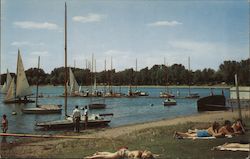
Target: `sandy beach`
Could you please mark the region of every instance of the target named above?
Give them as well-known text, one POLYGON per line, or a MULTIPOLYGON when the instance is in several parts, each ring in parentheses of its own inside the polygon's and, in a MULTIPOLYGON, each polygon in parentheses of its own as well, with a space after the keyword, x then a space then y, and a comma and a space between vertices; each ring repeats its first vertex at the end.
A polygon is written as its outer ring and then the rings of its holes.
MULTIPOLYGON (((86 138, 92 138, 88 141, 94 140, 96 142, 99 140, 103 140, 103 142, 120 140, 121 136, 132 136, 136 132, 142 132, 149 129, 156 128, 162 128, 170 126, 175 126, 191 122, 196 123, 210 123, 214 121, 219 121, 217 122, 223 123, 223 121, 227 119, 232 121, 238 118, 238 111, 229 111, 223 112, 225 111, 219 112, 208 112, 202 113, 195 115, 190 116, 178 117, 173 119, 169 119, 139 124, 128 125, 114 128, 106 128, 95 130, 91 130, 83 131, 79 134, 72 132, 65 133, 64 135, 76 136, 81 137, 83 142, 87 140, 86 138)), ((49 156, 54 153, 55 150, 60 152, 65 150, 64 149, 71 150, 72 142, 77 141, 74 139, 36 139, 24 138, 20 143, 14 144, 10 144, 9 149, 2 152, 2 156, 12 157, 8 155, 11 153, 15 157, 38 157, 49 156)), ((246 109, 242 111, 242 118, 250 118, 250 109, 246 109)))

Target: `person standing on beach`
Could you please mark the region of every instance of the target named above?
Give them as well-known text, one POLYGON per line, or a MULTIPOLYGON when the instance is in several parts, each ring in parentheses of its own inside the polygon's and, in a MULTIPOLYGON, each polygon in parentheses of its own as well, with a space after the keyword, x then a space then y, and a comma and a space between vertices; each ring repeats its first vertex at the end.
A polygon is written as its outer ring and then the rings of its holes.
POLYGON ((2 129, 3 133, 6 133, 8 129, 8 123, 7 116, 4 114, 2 118, 2 129))
POLYGON ((75 109, 73 111, 73 118, 75 125, 75 131, 79 133, 80 131, 80 120, 81 114, 79 108, 78 110, 78 106, 75 106, 75 109))
POLYGON ((84 109, 84 114, 85 120, 84 129, 87 129, 88 119, 88 107, 86 105, 84 109))

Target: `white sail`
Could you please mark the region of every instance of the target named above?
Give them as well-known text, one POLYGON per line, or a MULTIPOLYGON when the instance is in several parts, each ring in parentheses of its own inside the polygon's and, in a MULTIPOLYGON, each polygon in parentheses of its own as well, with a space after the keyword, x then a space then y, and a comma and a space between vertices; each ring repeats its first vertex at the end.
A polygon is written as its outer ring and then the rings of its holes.
POLYGON ((95 77, 94 82, 94 91, 96 91, 97 90, 96 79, 95 77))
POLYGON ((15 99, 15 82, 14 78, 13 78, 10 84, 9 88, 5 97, 5 101, 9 101, 15 99))
POLYGON ((2 93, 7 93, 8 90, 10 86, 12 79, 12 78, 7 68, 7 74, 6 81, 3 86, 2 91, 2 93))
POLYGON ((16 91, 16 97, 22 97, 27 96, 32 94, 31 88, 29 87, 29 83, 28 83, 24 69, 23 63, 21 57, 20 52, 18 49, 18 53, 17 68, 17 74, 16 91))
POLYGON ((79 90, 79 86, 72 71, 70 68, 70 85, 71 89, 70 87, 71 93, 77 92, 79 90))
POLYGON ((1 90, 2 93, 6 93, 7 91, 7 83, 5 81, 4 84, 1 90))

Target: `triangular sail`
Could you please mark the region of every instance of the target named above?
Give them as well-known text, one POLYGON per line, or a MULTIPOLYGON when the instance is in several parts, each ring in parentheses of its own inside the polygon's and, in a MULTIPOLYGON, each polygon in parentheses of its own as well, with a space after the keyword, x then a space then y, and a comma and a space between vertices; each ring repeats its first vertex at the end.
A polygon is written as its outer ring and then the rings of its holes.
POLYGON ((2 93, 6 93, 7 91, 7 82, 4 82, 4 84, 1 91, 2 93))
POLYGON ((95 77, 94 79, 94 91, 96 91, 97 90, 96 79, 95 77))
POLYGON ((72 71, 72 69, 70 69, 70 85, 71 89, 70 87, 71 93, 77 92, 79 90, 79 86, 72 71))
POLYGON ((5 101, 9 101, 15 99, 15 82, 14 78, 13 78, 10 84, 9 88, 7 92, 7 95, 5 97, 5 101))
POLYGON ((2 93, 7 93, 8 90, 10 86, 12 79, 12 78, 7 68, 7 74, 6 81, 3 86, 2 91, 2 93))
POLYGON ((18 53, 17 68, 17 74, 16 91, 16 97, 22 97, 27 96, 32 94, 31 88, 29 87, 29 83, 28 83, 24 69, 23 63, 21 57, 20 52, 18 49, 18 53))

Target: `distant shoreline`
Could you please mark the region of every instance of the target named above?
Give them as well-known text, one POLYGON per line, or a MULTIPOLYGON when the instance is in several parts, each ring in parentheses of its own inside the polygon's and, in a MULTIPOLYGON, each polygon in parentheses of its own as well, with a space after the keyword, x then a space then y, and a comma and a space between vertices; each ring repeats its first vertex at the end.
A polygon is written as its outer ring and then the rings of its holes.
MULTIPOLYGON (((202 85, 198 86, 199 85, 193 85, 195 86, 190 86, 192 88, 190 89, 195 88, 204 89, 208 88, 206 89, 215 88, 220 88, 229 89, 234 86, 228 85, 214 85, 210 86, 206 85, 202 85)), ((139 85, 136 87, 143 88, 143 87, 150 88, 164 88, 167 86, 157 85, 139 85)), ((171 89, 174 88, 188 88, 190 87, 187 85, 171 85, 167 87, 171 89)), ((62 85, 55 85, 57 86, 49 85, 41 85, 38 87, 65 87, 62 85)), ((124 88, 125 86, 125 88, 130 87, 129 85, 115 86, 115 85, 111 87, 120 87, 124 88)), ((97 87, 105 87, 102 85, 97 85, 97 87)), ((89 86, 83 85, 85 86, 83 87, 91 87, 89 86)), ((130 86, 133 88, 136 86, 130 86)), ((30 86, 34 86, 36 85, 32 85, 30 86)), ((107 85, 106 87, 108 87, 107 85)))

